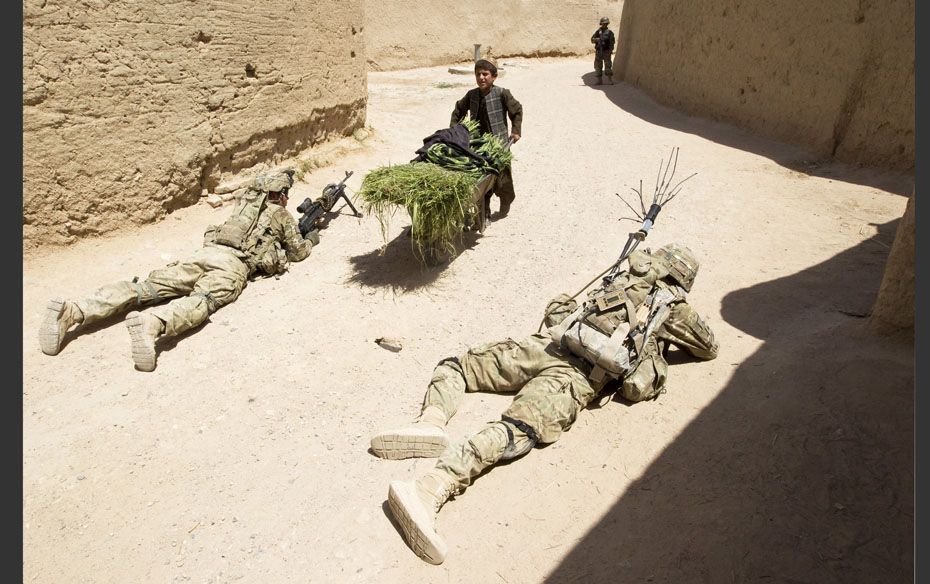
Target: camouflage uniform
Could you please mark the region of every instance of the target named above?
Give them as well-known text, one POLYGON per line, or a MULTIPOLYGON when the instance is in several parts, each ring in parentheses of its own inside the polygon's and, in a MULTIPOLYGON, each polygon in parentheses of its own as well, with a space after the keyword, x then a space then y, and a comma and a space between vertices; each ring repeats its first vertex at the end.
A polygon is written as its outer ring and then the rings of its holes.
POLYGON ((125 317, 132 341, 133 359, 138 370, 153 371, 156 359, 155 340, 161 335, 174 336, 201 325, 214 311, 238 298, 250 276, 258 273, 273 275, 286 271, 289 261, 301 261, 309 255, 312 247, 319 239, 313 231, 306 240, 300 236, 297 222, 282 205, 269 199, 269 193, 286 194, 293 182, 290 172, 273 172, 257 176, 252 186, 240 200, 231 216, 222 225, 209 227, 205 233, 203 247, 187 258, 151 272, 145 280, 121 281, 101 287, 85 299, 73 302, 57 298, 49 301, 39 333, 40 349, 49 356, 58 354, 68 330, 76 324, 86 325, 134 309, 125 317), (167 299, 175 300, 146 312, 136 310, 167 299))
POLYGON ((374 435, 370 448, 376 456, 389 459, 440 456, 434 468, 414 481, 392 480, 388 492, 388 504, 406 542, 420 558, 435 565, 443 562, 448 548, 434 526, 438 511, 453 494, 463 492, 475 477, 500 461, 522 456, 538 443, 554 443, 574 422, 578 414, 614 379, 621 382, 618 393, 632 402, 654 398, 664 391, 667 369, 664 352, 671 343, 702 359, 715 359, 718 348, 712 332, 685 299, 699 266, 689 249, 672 243, 657 250, 630 253, 628 270, 612 274, 602 286, 591 291, 581 306, 565 294, 556 297, 547 307, 544 333, 477 346, 460 357, 441 360, 434 372, 417 422, 374 435), (463 442, 450 443, 444 430, 450 418, 455 414, 465 393, 478 391, 517 394, 499 421, 489 423, 463 442))
POLYGON ((87 298, 76 302, 84 316, 83 325, 124 312, 133 307, 147 305, 173 298, 168 304, 154 308, 149 312, 165 323, 165 336, 177 335, 197 326, 219 308, 234 301, 243 290, 249 277, 259 271, 266 272, 264 266, 279 266, 277 271, 284 272, 288 261, 298 262, 309 256, 313 243, 300 237, 296 221, 286 209, 269 201, 259 217, 256 229, 262 230, 280 244, 268 247, 260 256, 213 242, 214 226, 208 228, 204 237, 204 246, 182 261, 174 262, 163 268, 152 271, 145 280, 122 281, 103 286, 87 298))
MULTIPOLYGON (((595 59, 594 63, 595 69, 599 84, 604 73, 612 80, 613 73, 611 56, 614 49, 615 43, 614 33, 608 29, 604 28, 599 28, 592 34, 591 41, 595 46, 595 59)), ((601 24, 609 24, 609 20, 603 17, 601 24)))
MULTIPOLYGON (((499 461, 522 455, 537 443, 550 443, 558 440, 562 432, 569 429, 578 415, 602 390, 608 380, 595 381, 590 378, 593 367, 585 360, 575 356, 555 343, 548 331, 516 341, 510 339, 473 348, 461 357, 442 361, 435 370, 424 400, 423 407, 435 406, 442 410, 447 420, 455 414, 465 393, 479 391, 497 393, 518 392, 509 408, 503 413, 501 421, 491 423, 462 443, 450 445, 441 455, 436 466, 453 477, 459 491, 464 490, 475 476, 499 461)), ((658 396, 666 377, 667 365, 662 354, 667 344, 676 344, 702 360, 716 358, 717 346, 713 334, 686 301, 673 304, 670 315, 646 348, 637 368, 625 378, 619 393, 634 402, 658 396), (640 388, 656 387, 654 391, 644 391, 640 388)))

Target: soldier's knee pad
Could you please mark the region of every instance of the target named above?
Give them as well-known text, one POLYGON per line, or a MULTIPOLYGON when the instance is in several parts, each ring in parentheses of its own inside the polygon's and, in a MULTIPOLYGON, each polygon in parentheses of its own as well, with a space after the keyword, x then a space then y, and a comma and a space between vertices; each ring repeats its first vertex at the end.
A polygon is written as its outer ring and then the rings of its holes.
POLYGON ((453 357, 444 359, 438 363, 434 370, 431 378, 430 385, 440 385, 450 382, 454 385, 460 383, 464 384, 465 380, 464 371, 458 358, 453 357))
POLYGON ((518 425, 510 421, 503 421, 498 422, 504 429, 507 433, 508 441, 502 456, 502 460, 510 460, 521 456, 525 454, 535 446, 538 441, 534 431, 531 436, 523 429, 528 427, 521 423, 518 425), (518 427, 523 425, 524 428, 518 427))
POLYGON ((500 460, 506 451, 508 444, 508 436, 507 432, 500 423, 493 423, 488 425, 480 431, 472 436, 467 440, 467 444, 474 456, 483 462, 492 464, 500 460))

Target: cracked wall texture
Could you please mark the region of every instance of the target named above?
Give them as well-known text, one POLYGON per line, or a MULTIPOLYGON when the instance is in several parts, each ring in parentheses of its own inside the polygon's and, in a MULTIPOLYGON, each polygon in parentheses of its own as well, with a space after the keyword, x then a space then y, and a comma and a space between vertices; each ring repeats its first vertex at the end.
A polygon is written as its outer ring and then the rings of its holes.
POLYGON ((372 0, 366 3, 366 35, 367 59, 371 71, 392 70, 459 63, 474 59, 474 43, 482 44, 481 56, 485 58, 591 55, 593 60, 593 46, 589 39, 597 28, 600 17, 608 16, 615 31, 623 8, 623 0, 473 0, 469 2, 449 2, 445 0, 423 0, 413 3, 402 0, 372 0))
POLYGON ((914 0, 836 0, 829 2, 778 0, 763 2, 744 0, 626 0, 619 30, 615 69, 619 78, 641 87, 663 103, 693 114, 730 122, 771 138, 808 147, 816 157, 912 171, 915 151, 914 0))
POLYGON ((319 0, 310 6, 285 0, 187 1, 26 0, 23 5, 23 222, 24 248, 46 243, 65 244, 84 236, 102 234, 129 223, 146 223, 196 201, 203 189, 211 189, 222 179, 261 163, 273 164, 329 138, 345 135, 364 125, 367 99, 362 0, 319 0))

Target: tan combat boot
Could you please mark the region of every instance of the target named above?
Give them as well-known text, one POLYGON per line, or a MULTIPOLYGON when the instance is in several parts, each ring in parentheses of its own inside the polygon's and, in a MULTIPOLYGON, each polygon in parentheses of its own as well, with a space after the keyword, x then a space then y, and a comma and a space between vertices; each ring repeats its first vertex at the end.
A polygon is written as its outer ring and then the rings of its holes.
POLYGON ((445 472, 434 469, 415 481, 392 481, 389 488, 388 501, 392 514, 400 526, 404 539, 417 556, 430 563, 438 565, 444 561, 447 551, 447 547, 444 541, 435 530, 436 517, 441 507, 451 496, 455 489, 454 481, 445 472))
POLYGON ((381 433, 373 437, 370 444, 372 452, 379 457, 393 460, 420 457, 438 457, 448 445, 448 438, 444 430, 447 421, 444 413, 438 407, 429 406, 423 410, 417 421, 402 428, 381 433))
POLYGON ((597 85, 601 85, 602 83, 602 77, 600 76, 598 76, 595 84, 597 85))
POLYGON ((39 336, 40 345, 42 352, 48 355, 58 355, 66 333, 71 327, 84 321, 84 315, 75 303, 58 298, 48 301, 43 321, 40 327, 39 336))
POLYGON ((149 372, 155 370, 156 362, 155 341, 165 330, 165 323, 153 315, 136 311, 132 311, 126 315, 125 323, 130 334, 132 347, 132 357, 137 370, 149 372))

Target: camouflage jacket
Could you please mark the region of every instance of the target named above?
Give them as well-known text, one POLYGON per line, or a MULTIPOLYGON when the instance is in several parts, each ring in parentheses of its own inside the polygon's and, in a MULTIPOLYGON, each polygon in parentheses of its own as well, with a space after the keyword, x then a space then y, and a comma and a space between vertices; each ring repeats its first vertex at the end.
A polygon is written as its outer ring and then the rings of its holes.
POLYGON ((605 30, 598 28, 591 37, 591 41, 595 46, 596 52, 609 55, 613 50, 615 46, 615 37, 613 32, 609 29, 605 30))
MULTIPOLYGON (((623 344, 629 351, 629 362, 614 370, 622 379, 621 395, 632 402, 652 399, 664 392, 667 373, 666 350, 669 344, 679 347, 697 358, 708 360, 716 358, 719 348, 712 330, 687 301, 684 289, 663 275, 659 268, 642 259, 648 256, 635 252, 631 256, 631 267, 635 272, 622 272, 607 289, 598 288, 589 293, 589 298, 582 308, 566 294, 559 295, 550 302, 547 308, 545 322, 554 338, 562 344, 567 341, 569 350, 596 366, 604 353, 597 353, 608 345, 589 345, 590 350, 571 346, 574 340, 570 323, 577 320, 602 335, 594 340, 602 342, 619 328, 630 332, 623 344), (655 328, 647 326, 657 303, 650 302, 663 294, 668 313, 655 323, 655 328), (610 307, 602 310, 597 307, 594 299, 599 296, 617 298, 610 307)), ((600 382, 606 381, 602 370, 591 375, 593 381, 600 382)))
MULTIPOLYGON (((251 274, 275 275, 286 271, 290 262, 298 262, 308 257, 313 246, 312 242, 301 237, 297 222, 287 209, 274 202, 268 202, 259 215, 250 237, 250 241, 245 251, 233 248, 229 248, 248 265, 251 274)), ((221 245, 214 242, 214 236, 217 226, 210 225, 204 234, 204 245, 214 246, 221 245)))

